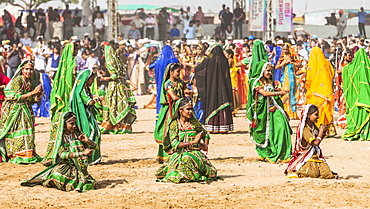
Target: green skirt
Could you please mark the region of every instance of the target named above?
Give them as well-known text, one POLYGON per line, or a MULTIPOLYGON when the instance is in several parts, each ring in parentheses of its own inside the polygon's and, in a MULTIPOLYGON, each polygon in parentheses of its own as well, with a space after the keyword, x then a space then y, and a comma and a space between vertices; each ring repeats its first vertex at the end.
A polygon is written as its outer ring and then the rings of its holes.
POLYGON ((291 154, 292 147, 291 136, 291 129, 287 118, 278 108, 273 112, 269 112, 270 116, 270 124, 268 132, 269 136, 268 139, 268 143, 267 147, 263 148, 259 146, 256 146, 256 150, 261 159, 265 160, 272 163, 285 162, 289 162, 291 154))
POLYGON ((202 152, 195 150, 191 151, 177 152, 170 156, 167 161, 167 164, 162 166, 157 170, 156 175, 157 181, 178 183, 185 182, 198 182, 212 180, 217 180, 217 172, 216 168, 212 165, 206 156, 202 152))
POLYGON ((21 183, 21 186, 30 186, 43 185, 44 187, 55 188, 64 191, 76 191, 83 192, 87 190, 95 190, 95 181, 86 171, 82 171, 78 170, 74 164, 69 160, 65 160, 60 163, 55 164, 47 168, 32 178, 25 181, 21 183))

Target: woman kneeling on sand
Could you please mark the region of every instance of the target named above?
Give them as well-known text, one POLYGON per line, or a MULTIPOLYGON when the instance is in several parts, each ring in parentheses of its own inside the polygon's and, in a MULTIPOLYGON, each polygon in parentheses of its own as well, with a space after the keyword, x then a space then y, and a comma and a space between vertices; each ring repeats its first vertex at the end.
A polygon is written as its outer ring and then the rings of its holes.
POLYGON ((296 138, 293 155, 289 164, 285 172, 289 178, 302 178, 306 177, 328 179, 336 178, 337 174, 331 171, 323 156, 321 149, 319 146, 323 139, 327 134, 328 131, 326 125, 321 125, 319 129, 315 124, 319 118, 319 110, 317 106, 308 103, 303 111, 300 123, 297 131, 296 138))
POLYGON ((97 144, 89 139, 86 135, 82 134, 76 124, 76 115, 70 111, 61 115, 61 119, 60 120, 62 125, 58 128, 56 141, 52 153, 52 158, 53 164, 43 171, 32 178, 21 183, 22 186, 29 186, 42 185, 46 187, 52 187, 64 191, 77 191, 82 192, 86 190, 93 190, 95 187, 95 181, 89 174, 87 170, 88 164, 88 158, 92 153, 93 150, 97 148, 97 144))
POLYGON ((192 100, 188 98, 184 98, 177 101, 175 107, 175 114, 169 126, 169 133, 163 143, 164 149, 170 156, 164 166, 160 167, 156 173, 157 181, 178 183, 185 182, 195 182, 213 180, 217 179, 217 170, 210 162, 206 156, 200 151, 202 150, 207 151, 210 138, 206 131, 194 115, 193 109, 192 100))

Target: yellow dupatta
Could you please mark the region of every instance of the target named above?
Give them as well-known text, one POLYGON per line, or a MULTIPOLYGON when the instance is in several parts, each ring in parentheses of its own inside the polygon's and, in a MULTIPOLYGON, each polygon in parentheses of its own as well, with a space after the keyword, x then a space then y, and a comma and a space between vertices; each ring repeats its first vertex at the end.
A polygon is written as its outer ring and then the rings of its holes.
POLYGON ((317 124, 318 125, 322 124, 327 125, 331 123, 333 119, 334 105, 334 98, 333 87, 334 69, 330 62, 326 60, 323 53, 319 47, 313 47, 309 58, 307 71, 306 78, 307 76, 306 87, 307 91, 306 96, 306 104, 313 104, 319 107, 320 117, 317 124))

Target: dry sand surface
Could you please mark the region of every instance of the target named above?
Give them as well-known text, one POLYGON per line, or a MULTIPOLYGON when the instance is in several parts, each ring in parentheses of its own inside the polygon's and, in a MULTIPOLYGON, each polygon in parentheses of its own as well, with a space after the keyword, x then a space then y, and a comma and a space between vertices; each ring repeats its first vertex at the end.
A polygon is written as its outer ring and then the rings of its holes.
MULTIPOLYGON (((234 118, 235 130, 228 134, 221 134, 211 135, 211 143, 208 155, 212 162, 218 170, 220 176, 225 179, 207 184, 195 183, 174 184, 168 183, 156 183, 154 174, 159 166, 155 161, 157 146, 153 139, 153 131, 155 114, 154 110, 147 110, 140 108, 149 100, 149 96, 137 97, 139 108, 137 121, 134 125, 134 133, 129 135, 103 135, 101 148, 104 158, 101 164, 89 167, 89 172, 97 180, 97 189, 86 193, 64 192, 55 189, 38 186, 32 188, 20 186, 20 182, 32 176, 45 168, 40 164, 30 165, 15 165, 8 163, 0 163, 0 208, 7 208, 178 208, 315 208, 364 208, 369 207, 370 199, 370 163, 368 159, 370 148, 370 142, 348 142, 335 138, 326 139, 321 146, 329 164, 334 171, 340 174, 339 180, 306 179, 288 179, 282 174, 287 164, 272 164, 255 162, 257 155, 248 133, 243 110, 234 118)), ((45 153, 48 139, 50 120, 38 117, 36 131, 37 152, 43 157, 45 153)), ((294 131, 298 121, 292 121, 294 131)), ((339 130, 341 135, 344 130, 339 130)))

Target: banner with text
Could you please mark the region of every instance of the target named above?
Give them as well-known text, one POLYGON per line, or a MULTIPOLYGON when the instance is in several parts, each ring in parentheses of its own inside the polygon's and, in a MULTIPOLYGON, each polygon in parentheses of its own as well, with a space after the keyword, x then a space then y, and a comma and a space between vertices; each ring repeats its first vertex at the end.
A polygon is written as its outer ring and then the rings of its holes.
POLYGON ((291 32, 292 30, 292 18, 293 5, 292 0, 276 0, 276 15, 277 13, 276 22, 276 26, 275 31, 280 32, 291 32))
POLYGON ((250 0, 249 25, 248 24, 249 31, 265 31, 266 27, 266 0, 250 0))

